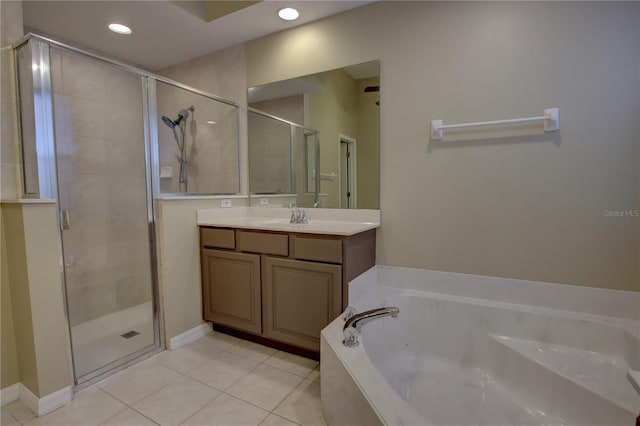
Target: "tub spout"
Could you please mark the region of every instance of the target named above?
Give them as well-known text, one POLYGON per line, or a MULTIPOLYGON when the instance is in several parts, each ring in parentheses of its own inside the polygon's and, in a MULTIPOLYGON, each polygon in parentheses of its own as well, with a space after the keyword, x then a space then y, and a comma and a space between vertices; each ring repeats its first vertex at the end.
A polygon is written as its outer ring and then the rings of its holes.
POLYGON ((343 330, 343 335, 344 337, 343 344, 348 347, 354 347, 358 345, 358 334, 363 324, 377 318, 389 316, 396 318, 399 312, 399 308, 395 307, 384 307, 367 311, 354 315, 346 321, 343 330))

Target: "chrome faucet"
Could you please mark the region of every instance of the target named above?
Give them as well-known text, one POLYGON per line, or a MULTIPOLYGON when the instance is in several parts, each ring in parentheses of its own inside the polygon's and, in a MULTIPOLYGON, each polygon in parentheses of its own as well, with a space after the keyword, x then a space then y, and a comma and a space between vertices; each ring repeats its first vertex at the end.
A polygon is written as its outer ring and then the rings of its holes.
POLYGON ((347 319, 343 328, 343 335, 344 337, 343 344, 348 347, 353 347, 358 346, 358 335, 363 324, 378 318, 389 316, 396 318, 399 312, 399 308, 395 307, 384 307, 363 312, 359 314, 356 314, 347 319))
POLYGON ((288 223, 299 224, 308 224, 308 219, 305 211, 295 207, 295 204, 293 208, 291 206, 290 204, 290 222, 288 223))

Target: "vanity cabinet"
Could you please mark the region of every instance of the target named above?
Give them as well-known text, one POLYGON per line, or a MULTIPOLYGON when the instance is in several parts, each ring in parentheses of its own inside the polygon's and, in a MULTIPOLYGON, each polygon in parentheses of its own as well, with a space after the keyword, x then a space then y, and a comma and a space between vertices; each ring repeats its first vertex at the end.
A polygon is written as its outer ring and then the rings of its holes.
POLYGON ((375 229, 348 236, 267 231, 200 226, 203 309, 204 319, 213 323, 215 329, 268 345, 309 356, 317 356, 320 344, 320 331, 341 313, 348 303, 348 282, 375 265, 375 229))
POLYGON ((221 323, 237 329, 257 334, 262 332, 261 308, 260 259, 259 255, 208 249, 204 248, 201 253, 202 271, 203 289, 203 310, 204 320, 221 323))
POLYGON ((313 350, 319 350, 320 331, 341 313, 342 285, 342 266, 336 265, 271 257, 264 257, 262 290, 263 302, 263 336, 268 338, 313 350))

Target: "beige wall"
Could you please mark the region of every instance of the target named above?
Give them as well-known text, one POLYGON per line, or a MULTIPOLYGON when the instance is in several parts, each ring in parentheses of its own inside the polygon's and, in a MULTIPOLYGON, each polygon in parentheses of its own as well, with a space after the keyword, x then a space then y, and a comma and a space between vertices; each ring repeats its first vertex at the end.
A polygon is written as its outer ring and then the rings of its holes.
MULTIPOLYGON (((357 139, 357 112, 356 81, 343 70, 339 69, 327 72, 323 74, 324 89, 321 94, 310 96, 309 103, 309 127, 319 131, 320 145, 320 173, 340 173, 340 150, 339 135, 342 134, 357 139)), ((321 207, 330 208, 340 208, 340 180, 328 180, 320 179, 320 192, 328 194, 325 203, 321 207)))
POLYGON ((380 137, 380 108, 376 103, 380 98, 380 94, 375 92, 364 93, 364 89, 369 86, 379 86, 379 78, 356 80, 357 112, 358 110, 357 121, 357 207, 364 209, 379 209, 380 178, 379 174, 380 166, 380 149, 379 145, 380 137))
POLYGON ((299 94, 280 98, 251 103, 250 106, 267 113, 303 126, 305 125, 304 96, 305 95, 299 94))
MULTIPOLYGON (((64 307, 62 284, 58 257, 60 243, 55 203, 46 204, 27 204, 22 206, 27 266, 36 360, 38 368, 38 396, 45 396, 72 384, 70 361, 68 327, 64 307)), ((16 340, 21 332, 18 328, 18 321, 13 318, 16 329, 16 340)), ((12 280, 12 293, 15 288, 12 280)), ((21 379, 24 372, 21 367, 21 379)))
MULTIPOLYGON (((220 208, 220 199, 202 199, 180 200, 161 199, 156 201, 158 222, 156 226, 158 235, 159 247, 158 261, 160 273, 160 290, 164 320, 165 334, 167 342, 172 338, 193 328, 203 323, 201 288, 200 253, 198 228, 196 222, 196 210, 202 209, 220 208)), ((247 198, 232 199, 233 207, 247 206, 247 198)))
POLYGON ((18 367, 21 383, 34 393, 38 395, 38 385, 37 364, 35 352, 34 327, 30 300, 31 296, 28 278, 24 229, 24 223, 21 205, 3 205, 2 212, 2 218, 4 231, 3 235, 7 248, 12 248, 6 252, 6 263, 3 267, 6 271, 11 287, 10 291, 15 337, 15 350, 18 355, 18 367))
POLYGON ((381 59, 381 196, 382 227, 378 235, 378 263, 393 265, 619 289, 640 290, 640 247, 639 218, 606 216, 603 211, 640 209, 639 144, 640 4, 634 2, 379 2, 326 19, 246 43, 248 86, 258 85, 372 60, 381 59), (469 132, 468 141, 432 143, 428 138, 430 120, 439 119, 453 123, 540 115, 545 107, 560 107, 561 132, 546 135, 533 126, 512 129, 505 133, 469 132), (313 52, 314 61, 309 61, 305 52, 313 52))
POLYGON ((7 246, 6 259, 7 275, 11 286, 10 291, 20 382, 40 398, 72 384, 70 365, 68 327, 64 311, 61 276, 58 263, 59 235, 57 230, 56 207, 53 202, 33 204, 3 204, 2 215, 5 241, 7 246))
POLYGON ((0 268, 1 308, 0 347, 1 351, 0 356, 0 388, 3 389, 20 381, 20 376, 18 366, 14 328, 12 303, 11 302, 11 293, 9 279, 9 268, 5 238, 5 230, 1 216, 2 209, 0 207, 0 253, 1 259, 0 268))

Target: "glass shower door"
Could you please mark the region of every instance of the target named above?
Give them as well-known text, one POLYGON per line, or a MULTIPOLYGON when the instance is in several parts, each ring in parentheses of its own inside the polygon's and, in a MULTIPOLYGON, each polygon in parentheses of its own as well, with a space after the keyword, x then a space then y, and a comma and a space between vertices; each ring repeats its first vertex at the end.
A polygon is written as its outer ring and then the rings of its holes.
POLYGON ((61 213, 62 239, 67 300, 76 381, 91 377, 159 345, 159 334, 154 323, 153 264, 151 237, 153 216, 150 201, 144 131, 143 77, 126 70, 79 54, 56 48, 51 48, 51 63, 59 205, 61 213))

